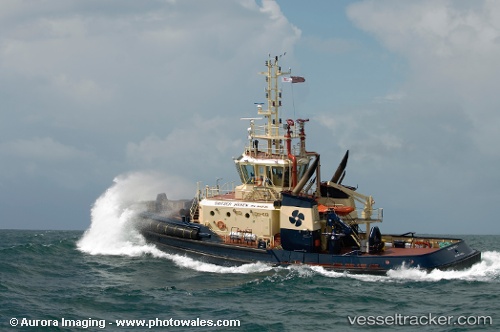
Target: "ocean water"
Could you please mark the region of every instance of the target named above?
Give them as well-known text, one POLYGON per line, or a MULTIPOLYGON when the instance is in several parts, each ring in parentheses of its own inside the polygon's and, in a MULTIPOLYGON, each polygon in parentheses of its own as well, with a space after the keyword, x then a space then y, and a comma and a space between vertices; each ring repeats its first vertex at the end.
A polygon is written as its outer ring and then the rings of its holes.
POLYGON ((238 267, 222 267, 201 262, 183 256, 167 254, 148 244, 133 230, 134 208, 124 203, 122 189, 115 185, 99 198, 93 207, 91 224, 88 231, 0 230, 0 331, 120 331, 124 330, 213 331, 309 331, 364 330, 371 328, 383 331, 410 331, 414 330, 445 331, 498 330, 500 326, 500 236, 463 236, 470 246, 483 252, 483 261, 464 271, 435 271, 428 273, 414 269, 391 270, 387 276, 354 275, 326 271, 321 268, 303 267, 275 268, 260 264, 251 264, 238 267), (207 321, 228 325, 239 321, 240 326, 178 326, 187 322, 194 325, 207 321), (132 324, 151 323, 143 327, 117 326, 126 323, 132 324))

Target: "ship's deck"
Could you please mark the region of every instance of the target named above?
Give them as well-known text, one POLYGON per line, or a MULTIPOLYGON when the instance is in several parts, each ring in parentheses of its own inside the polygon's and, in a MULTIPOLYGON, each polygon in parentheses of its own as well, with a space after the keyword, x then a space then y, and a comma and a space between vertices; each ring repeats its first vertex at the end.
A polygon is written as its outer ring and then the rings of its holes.
POLYGON ((235 196, 235 192, 234 191, 226 193, 215 195, 210 197, 210 199, 225 200, 236 200, 235 196))
POLYGON ((404 256, 411 255, 411 256, 428 254, 439 250, 441 248, 386 248, 385 250, 378 254, 374 254, 374 256, 404 256))
MULTIPOLYGON (((441 248, 396 248, 386 248, 382 252, 375 254, 368 254, 364 253, 363 256, 385 256, 389 257, 404 256, 415 256, 428 254, 439 250, 441 248)), ((246 241, 243 239, 232 239, 228 236, 222 238, 224 243, 240 247, 253 248, 257 248, 257 243, 254 241, 246 241)), ((344 248, 341 253, 342 256, 349 253, 353 251, 344 248)), ((323 254, 328 254, 328 251, 319 252, 323 254)), ((276 248, 280 246, 274 247, 276 248)))

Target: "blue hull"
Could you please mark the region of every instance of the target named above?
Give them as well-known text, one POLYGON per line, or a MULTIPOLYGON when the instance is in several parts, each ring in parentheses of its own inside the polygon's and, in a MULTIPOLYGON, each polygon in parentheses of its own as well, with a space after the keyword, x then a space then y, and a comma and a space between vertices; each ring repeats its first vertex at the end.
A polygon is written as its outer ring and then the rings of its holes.
POLYGON ((185 254, 193 258, 218 265, 229 266, 235 266, 250 263, 261 262, 276 266, 286 266, 297 264, 319 266, 329 270, 368 274, 384 274, 389 270, 401 267, 416 267, 426 270, 438 269, 442 270, 453 269, 466 269, 481 260, 481 253, 471 248, 462 240, 447 246, 425 254, 410 254, 410 250, 400 249, 388 250, 378 254, 359 254, 359 250, 349 254, 337 255, 325 253, 316 253, 293 251, 278 249, 263 249, 224 243, 206 227, 159 217, 153 219, 143 219, 142 225, 139 229, 148 242, 155 244, 160 249, 170 253, 185 254), (197 229, 198 236, 194 235, 192 231, 179 231, 186 228, 191 229, 197 229), (165 234, 165 228, 177 229, 177 232, 171 231, 169 235, 165 234), (409 254, 403 254, 406 250, 409 254))

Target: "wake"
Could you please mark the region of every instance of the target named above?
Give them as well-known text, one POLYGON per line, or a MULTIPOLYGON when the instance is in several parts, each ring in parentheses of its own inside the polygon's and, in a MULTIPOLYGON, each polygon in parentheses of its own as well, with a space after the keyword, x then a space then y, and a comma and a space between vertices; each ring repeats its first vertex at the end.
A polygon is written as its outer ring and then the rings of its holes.
POLYGON ((454 270, 446 271, 434 270, 428 273, 424 271, 416 269, 401 269, 392 271, 387 275, 395 280, 427 281, 432 282, 444 280, 454 280, 477 281, 481 281, 485 282, 490 281, 500 281, 500 252, 494 251, 487 251, 482 253, 482 260, 469 268, 465 270, 454 270))
POLYGON ((343 273, 328 271, 320 267, 310 267, 314 272, 323 276, 334 278, 345 277, 368 282, 435 282, 443 280, 479 281, 483 282, 500 281, 500 252, 494 251, 482 252, 482 260, 469 268, 464 270, 451 270, 447 271, 433 270, 429 272, 416 268, 412 268, 402 267, 398 269, 388 271, 387 276, 382 276, 360 275, 343 273))

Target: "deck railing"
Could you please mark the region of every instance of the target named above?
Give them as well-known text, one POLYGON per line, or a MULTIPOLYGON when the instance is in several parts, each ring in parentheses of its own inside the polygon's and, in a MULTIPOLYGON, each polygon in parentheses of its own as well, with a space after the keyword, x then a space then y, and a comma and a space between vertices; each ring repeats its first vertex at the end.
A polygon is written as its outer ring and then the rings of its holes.
POLYGON ((235 191, 235 186, 234 181, 232 182, 225 183, 221 185, 218 184, 214 186, 208 186, 207 184, 203 190, 201 188, 201 182, 198 182, 198 187, 196 197, 200 200, 204 198, 209 198, 213 197, 230 193, 235 191))
POLYGON ((357 209, 355 210, 356 214, 355 218, 350 217, 346 217, 346 222, 347 220, 350 225, 357 224, 365 224, 369 223, 382 222, 383 220, 383 208, 372 209, 372 212, 370 216, 367 216, 365 210, 361 208, 362 209, 357 209))

